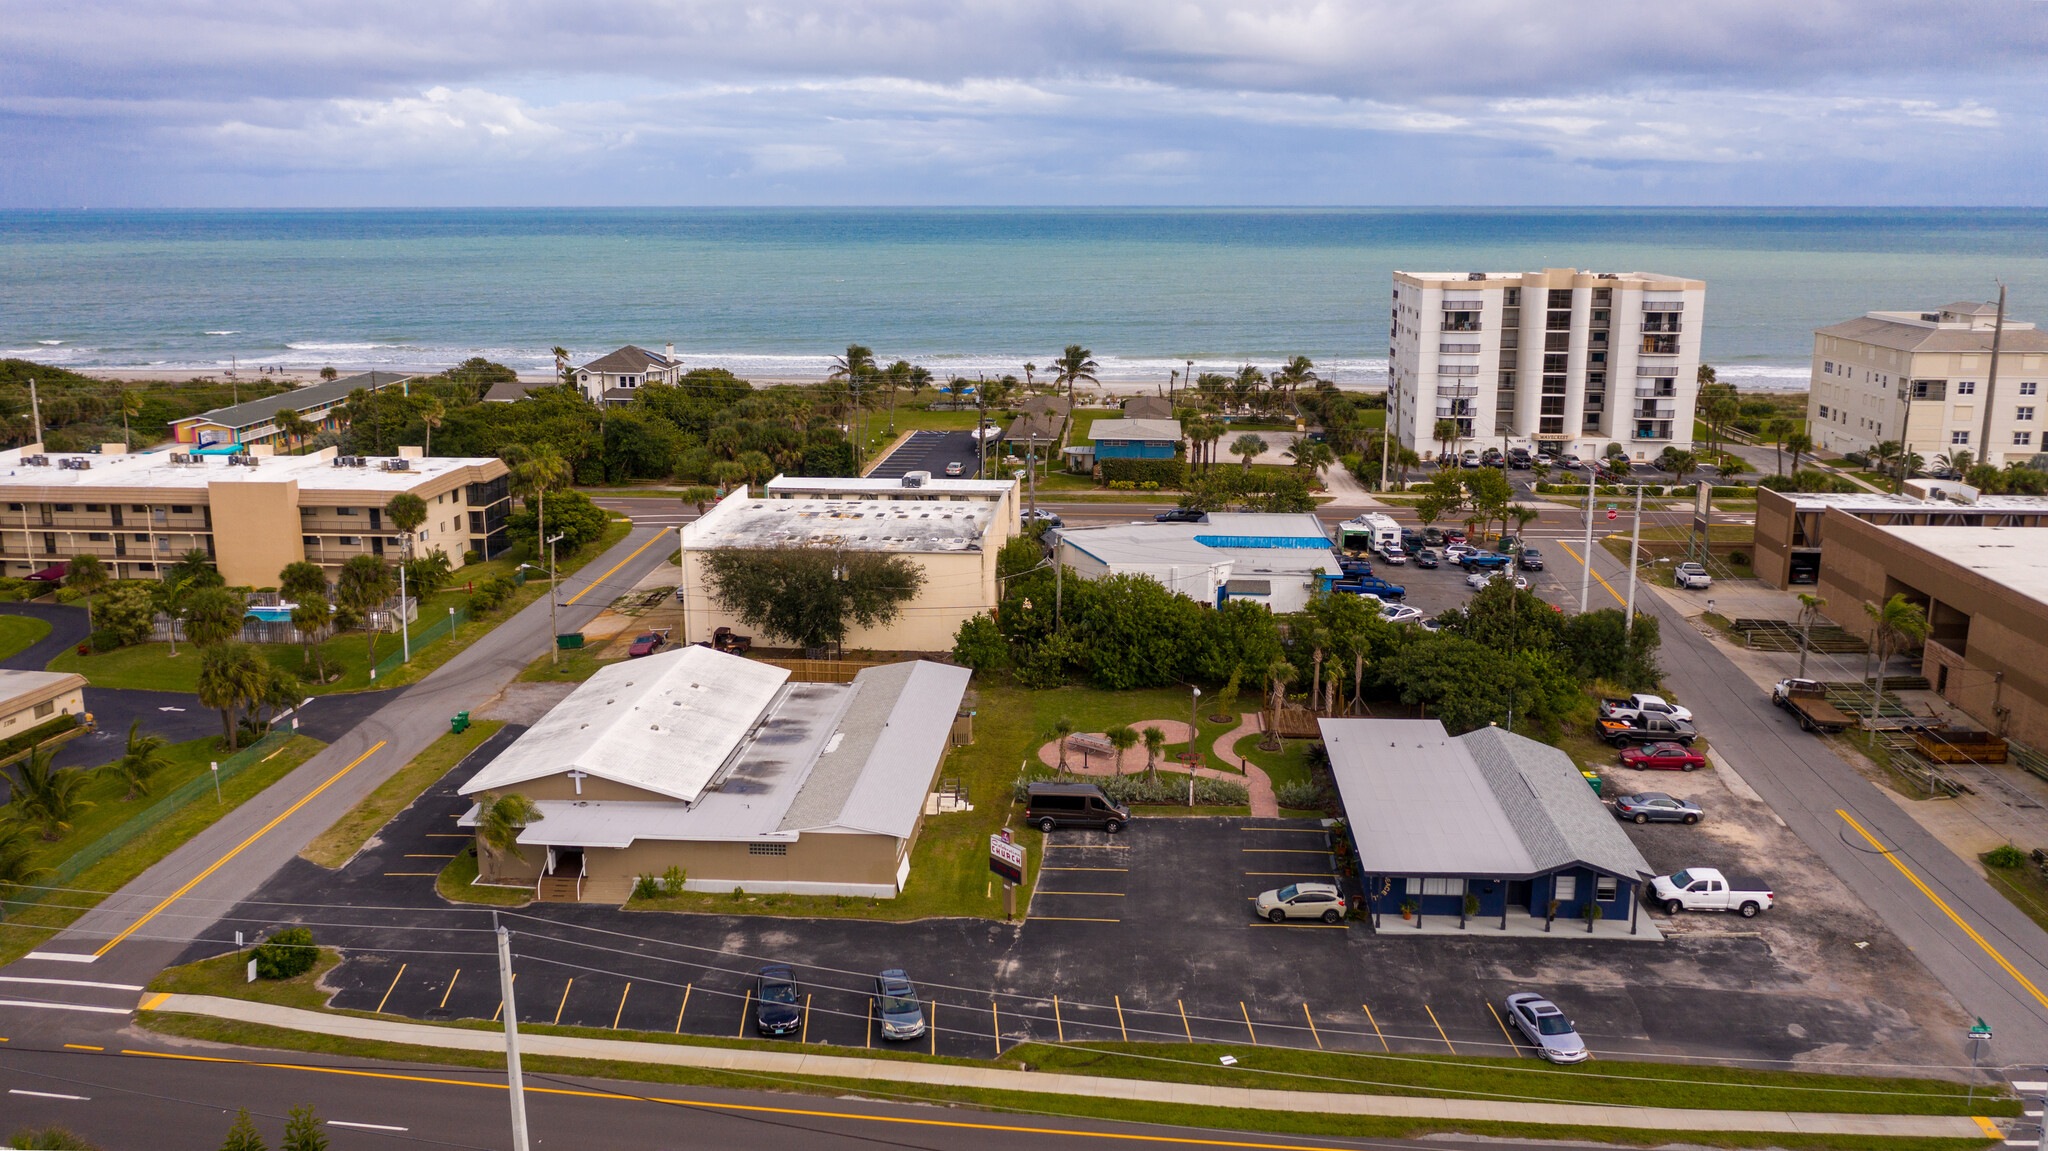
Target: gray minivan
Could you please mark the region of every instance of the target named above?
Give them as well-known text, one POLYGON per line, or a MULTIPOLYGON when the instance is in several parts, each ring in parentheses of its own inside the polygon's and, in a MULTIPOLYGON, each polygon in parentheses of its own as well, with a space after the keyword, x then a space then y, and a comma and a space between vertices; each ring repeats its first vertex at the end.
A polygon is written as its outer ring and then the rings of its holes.
POLYGON ((1108 800, 1096 784, 1035 782, 1028 785, 1028 804, 1026 821, 1049 833, 1057 827, 1098 828, 1113 835, 1130 820, 1129 810, 1108 800))

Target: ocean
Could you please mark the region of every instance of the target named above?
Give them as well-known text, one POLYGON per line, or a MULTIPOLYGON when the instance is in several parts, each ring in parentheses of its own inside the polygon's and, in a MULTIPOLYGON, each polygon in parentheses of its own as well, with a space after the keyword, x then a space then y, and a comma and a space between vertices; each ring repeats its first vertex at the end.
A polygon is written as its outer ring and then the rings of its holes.
POLYGON ((68 367, 160 367, 170 376, 229 367, 442 367, 476 354, 526 370, 547 368, 558 344, 580 361, 629 342, 656 349, 672 341, 686 362, 760 378, 822 377, 832 356, 854 341, 946 376, 1021 372, 1077 342, 1093 350, 1105 381, 1160 381, 1191 358, 1200 372, 1309 355, 1328 379, 1366 385, 1383 381, 1391 270, 1533 270, 1548 267, 1675 273, 1708 282, 1703 358, 1745 388, 1804 388, 1813 328, 1867 312, 1994 297, 2002 278, 2016 318, 2048 321, 2048 211, 1896 209, 1442 209, 955 209, 701 209, 0 212, 0 353, 68 367))

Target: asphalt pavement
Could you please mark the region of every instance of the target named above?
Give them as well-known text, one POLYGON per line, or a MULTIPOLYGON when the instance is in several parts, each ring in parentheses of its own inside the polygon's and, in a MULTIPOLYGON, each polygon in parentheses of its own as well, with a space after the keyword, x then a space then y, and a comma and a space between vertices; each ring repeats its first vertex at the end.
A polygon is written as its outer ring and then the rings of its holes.
MULTIPOLYGON (((889 455, 867 472, 870 478, 898 479, 911 470, 925 470, 934 478, 945 478, 947 465, 958 461, 964 469, 959 478, 973 478, 977 475, 979 446, 969 431, 916 431, 889 455)), ((991 441, 991 450, 997 441, 991 441)))

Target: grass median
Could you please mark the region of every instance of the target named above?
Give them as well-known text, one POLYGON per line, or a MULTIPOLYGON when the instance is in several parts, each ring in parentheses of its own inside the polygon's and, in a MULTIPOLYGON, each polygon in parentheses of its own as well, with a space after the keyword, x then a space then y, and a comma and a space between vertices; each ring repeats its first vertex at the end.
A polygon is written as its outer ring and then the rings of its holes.
POLYGON ((465 732, 444 734, 309 844, 299 856, 330 870, 343 866, 359 852, 368 839, 469 754, 504 726, 502 721, 478 721, 465 732))
POLYGON ((10 658, 38 642, 50 633, 52 627, 48 622, 34 617, 15 615, 0 615, 0 659, 10 658))

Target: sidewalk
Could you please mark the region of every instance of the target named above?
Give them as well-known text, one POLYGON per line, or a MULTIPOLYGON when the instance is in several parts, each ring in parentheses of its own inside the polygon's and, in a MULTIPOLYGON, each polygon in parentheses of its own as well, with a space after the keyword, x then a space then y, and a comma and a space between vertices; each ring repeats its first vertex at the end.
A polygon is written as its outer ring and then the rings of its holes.
MULTIPOLYGON (((1767 1111, 1721 1111, 1388 1096, 1241 1088, 790 1052, 748 1050, 522 1033, 521 1055, 607 1060, 725 1070, 1170 1103, 1180 1105, 1454 1121, 1458 1120, 1703 1132, 1735 1131, 1989 1139, 2001 1137, 1991 1121, 1963 1116, 1872 1115, 1767 1111)), ((502 1033, 330 1014, 220 997, 157 993, 143 996, 140 1009, 206 1016, 362 1040, 474 1051, 501 1051, 502 1033)))

